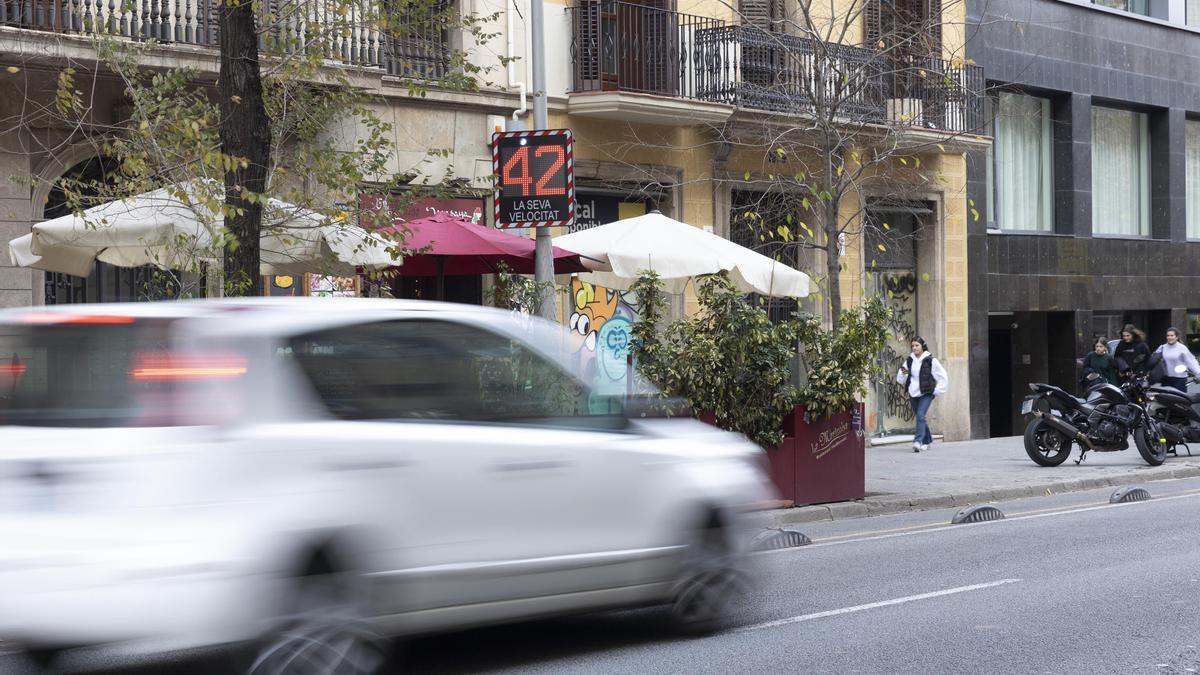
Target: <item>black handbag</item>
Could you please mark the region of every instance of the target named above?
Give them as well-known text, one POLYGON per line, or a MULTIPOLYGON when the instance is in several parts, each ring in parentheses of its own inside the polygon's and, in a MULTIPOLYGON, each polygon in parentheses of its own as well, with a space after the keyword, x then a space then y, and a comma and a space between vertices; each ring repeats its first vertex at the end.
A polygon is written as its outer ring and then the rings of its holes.
POLYGON ((1148 364, 1150 366, 1148 376, 1150 383, 1161 383, 1167 375, 1166 363, 1161 353, 1155 352, 1149 357, 1148 364))

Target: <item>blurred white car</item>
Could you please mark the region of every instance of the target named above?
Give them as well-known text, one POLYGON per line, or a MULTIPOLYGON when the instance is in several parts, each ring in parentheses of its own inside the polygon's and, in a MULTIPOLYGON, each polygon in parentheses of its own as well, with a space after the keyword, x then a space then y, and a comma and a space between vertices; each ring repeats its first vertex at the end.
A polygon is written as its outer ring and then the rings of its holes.
POLYGON ((569 337, 551 324, 480 307, 390 300, 257 299, 74 306, 0 312, 0 640, 45 657, 89 649, 140 657, 188 648, 238 644, 254 646, 244 665, 251 673, 372 673, 385 659, 387 638, 567 612, 666 603, 682 625, 711 627, 727 605, 740 558, 739 515, 772 496, 759 449, 742 438, 685 418, 647 416, 638 398, 597 396, 575 375, 569 337))

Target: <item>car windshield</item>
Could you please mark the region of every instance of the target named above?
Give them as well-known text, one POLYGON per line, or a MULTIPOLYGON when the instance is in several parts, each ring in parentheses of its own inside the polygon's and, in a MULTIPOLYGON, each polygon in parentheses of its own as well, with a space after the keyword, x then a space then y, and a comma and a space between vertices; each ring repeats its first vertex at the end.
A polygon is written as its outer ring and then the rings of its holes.
POLYGON ((194 424, 212 412, 211 407, 196 407, 199 390, 192 385, 238 377, 247 369, 243 360, 171 353, 169 339, 170 320, 110 316, 68 317, 49 313, 36 315, 27 323, 0 324, 0 425, 60 427, 137 427, 194 424))

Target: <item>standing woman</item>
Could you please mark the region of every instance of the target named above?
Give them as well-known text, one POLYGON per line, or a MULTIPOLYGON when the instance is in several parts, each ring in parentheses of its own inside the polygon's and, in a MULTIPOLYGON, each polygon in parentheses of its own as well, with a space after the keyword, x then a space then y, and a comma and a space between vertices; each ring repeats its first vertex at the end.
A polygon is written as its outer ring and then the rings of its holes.
POLYGON ((1166 343, 1158 347, 1155 353, 1161 356, 1164 362, 1166 375, 1162 378, 1162 384, 1173 387, 1186 393, 1187 389, 1187 376, 1179 376, 1177 369, 1180 366, 1184 366, 1189 374, 1195 377, 1200 377, 1200 365, 1189 349, 1180 340, 1180 334, 1177 328, 1171 326, 1166 333, 1166 343))
POLYGON ((1102 382, 1119 385, 1119 381, 1114 360, 1108 352, 1107 338, 1101 336, 1096 338, 1093 347, 1093 351, 1084 357, 1081 384, 1081 389, 1086 392, 1093 386, 1102 382), (1098 376, 1098 380, 1089 378, 1093 373, 1098 376))
POLYGON ((911 341, 911 354, 898 371, 897 382, 906 386, 916 419, 916 428, 913 444, 913 451, 918 452, 928 449, 933 440, 926 418, 927 412, 935 397, 945 392, 948 387, 948 377, 943 367, 929 351, 923 338, 916 336, 911 341))
POLYGON ((1121 341, 1117 346, 1113 355, 1116 361, 1119 374, 1123 377, 1144 374, 1148 366, 1147 362, 1150 355, 1149 349, 1145 342, 1145 334, 1131 324, 1126 324, 1121 333, 1121 341))

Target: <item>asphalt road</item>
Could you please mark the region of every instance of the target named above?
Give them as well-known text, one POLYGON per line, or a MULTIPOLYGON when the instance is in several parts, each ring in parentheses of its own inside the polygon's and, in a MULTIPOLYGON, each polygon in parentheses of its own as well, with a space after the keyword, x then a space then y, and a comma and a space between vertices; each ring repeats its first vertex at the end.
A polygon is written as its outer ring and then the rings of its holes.
POLYGON ((1003 503, 1007 520, 949 527, 952 510, 806 525, 812 546, 756 556, 761 575, 757 589, 742 601, 732 629, 705 639, 675 640, 663 638, 654 612, 622 613, 477 631, 415 642, 409 647, 408 672, 583 673, 1191 673, 1200 668, 1200 479, 1152 483, 1152 501, 1108 506, 1109 490, 1003 503))
POLYGON ((708 638, 676 639, 663 633, 661 612, 650 610, 551 620, 416 640, 406 644, 403 673, 1194 673, 1200 667, 1200 478, 1149 483, 1152 501, 1108 506, 1110 489, 1002 503, 1005 521, 949 526, 954 509, 810 524, 799 528, 814 539, 813 546, 755 555, 756 586, 742 599, 728 629, 708 638))

